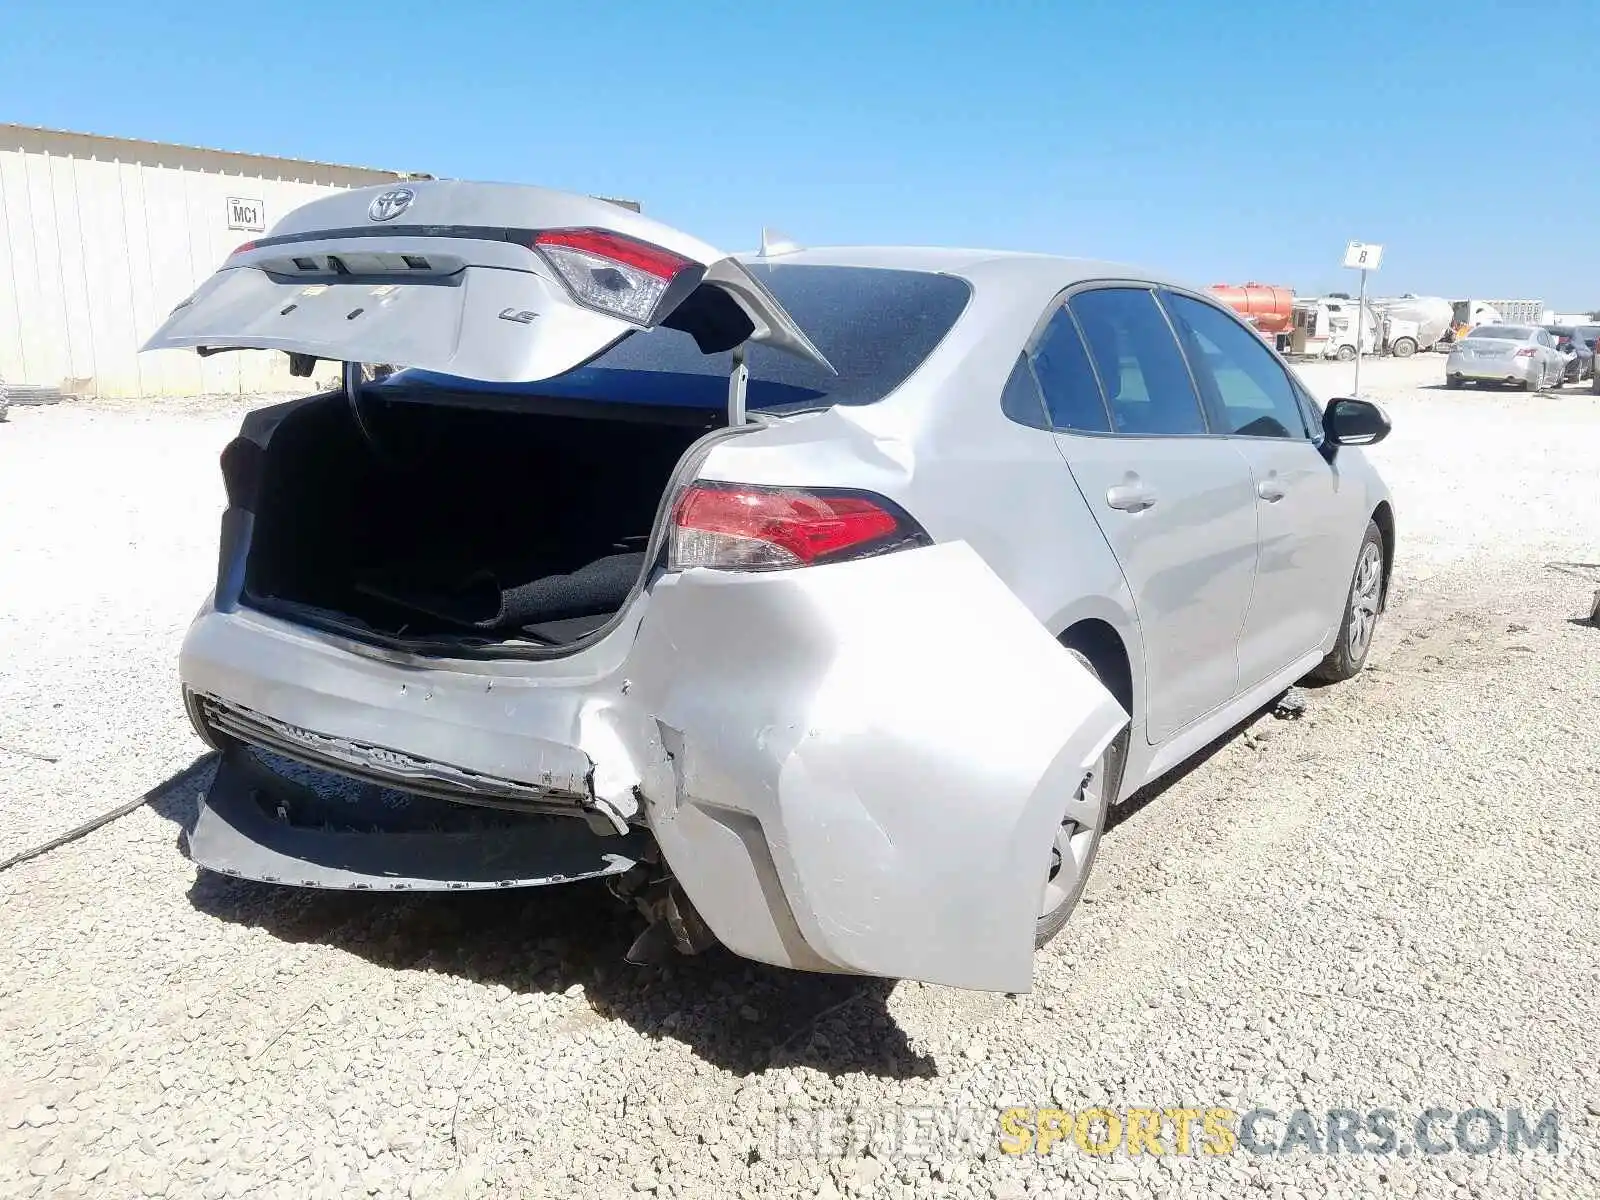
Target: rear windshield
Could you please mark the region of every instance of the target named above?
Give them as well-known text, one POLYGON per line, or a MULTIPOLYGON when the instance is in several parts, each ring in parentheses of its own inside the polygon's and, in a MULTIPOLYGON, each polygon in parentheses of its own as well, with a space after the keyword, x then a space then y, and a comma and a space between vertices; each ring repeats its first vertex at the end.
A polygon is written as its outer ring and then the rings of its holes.
POLYGON ((1532 335, 1532 330, 1525 327, 1520 327, 1497 325, 1475 327, 1467 336, 1475 339, 1484 338, 1521 341, 1529 339, 1532 335))
MULTIPOLYGON (((923 362, 956 323, 970 299, 970 284, 957 277, 920 271, 828 265, 748 263, 749 271, 767 287, 839 373, 834 375, 807 361, 754 343, 748 347, 747 407, 859 405, 878 401, 903 383, 923 362)), ((702 354, 690 334, 661 328, 632 334, 579 369, 536 383, 489 384, 414 370, 396 372, 374 388, 429 387, 629 404, 721 409, 726 406, 731 353, 702 354)))

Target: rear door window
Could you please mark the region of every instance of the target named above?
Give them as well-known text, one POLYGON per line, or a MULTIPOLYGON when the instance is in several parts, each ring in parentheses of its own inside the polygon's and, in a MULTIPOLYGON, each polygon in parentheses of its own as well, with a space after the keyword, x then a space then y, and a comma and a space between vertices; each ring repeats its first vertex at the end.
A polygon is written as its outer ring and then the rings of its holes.
POLYGON ((1210 418, 1213 433, 1280 438, 1305 438, 1308 431, 1286 371, 1256 334, 1213 305, 1185 296, 1163 291, 1162 300, 1174 320, 1210 418))
POLYGON ((1141 288, 1102 288, 1073 296, 1068 306, 1080 326, 1105 394, 1115 432, 1128 435, 1199 435, 1208 431, 1187 367, 1171 329, 1152 292, 1141 288))
POLYGON ((1032 362, 1053 428, 1064 431, 1106 433, 1112 431, 1109 414, 1095 373, 1075 322, 1067 309, 1063 306, 1055 314, 1039 337, 1032 352, 1032 362))

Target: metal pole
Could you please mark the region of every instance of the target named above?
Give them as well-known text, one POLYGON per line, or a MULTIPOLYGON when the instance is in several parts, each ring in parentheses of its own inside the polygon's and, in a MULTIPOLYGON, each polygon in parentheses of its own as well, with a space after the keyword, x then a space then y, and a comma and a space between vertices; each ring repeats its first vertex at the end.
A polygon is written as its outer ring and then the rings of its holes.
POLYGON ((1356 351, 1353 389, 1352 396, 1359 399, 1359 382, 1365 327, 1365 299, 1367 271, 1364 267, 1360 273, 1360 280, 1355 347, 1356 351))

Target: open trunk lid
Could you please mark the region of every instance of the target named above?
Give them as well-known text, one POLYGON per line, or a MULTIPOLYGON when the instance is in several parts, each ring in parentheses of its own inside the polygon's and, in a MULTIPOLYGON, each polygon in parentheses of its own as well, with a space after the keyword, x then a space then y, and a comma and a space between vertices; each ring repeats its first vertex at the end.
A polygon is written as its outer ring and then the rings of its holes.
POLYGON ((232 349, 276 349, 311 359, 390 364, 490 382, 536 381, 557 376, 585 363, 633 331, 664 325, 684 330, 709 354, 755 340, 832 368, 772 294, 735 259, 697 239, 604 200, 521 185, 416 180, 405 185, 355 189, 309 203, 286 216, 266 236, 240 246, 214 275, 172 312, 143 349, 195 348, 203 354, 232 349))

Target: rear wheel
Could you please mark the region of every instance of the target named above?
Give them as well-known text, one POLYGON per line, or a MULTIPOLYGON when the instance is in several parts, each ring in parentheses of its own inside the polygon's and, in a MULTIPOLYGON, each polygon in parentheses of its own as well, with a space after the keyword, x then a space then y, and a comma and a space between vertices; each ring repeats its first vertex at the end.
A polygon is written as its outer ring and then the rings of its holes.
POLYGON ((1348 680, 1361 671, 1367 658, 1383 599, 1384 561, 1382 535, 1376 522, 1369 521, 1359 553, 1337 639, 1333 648, 1309 677, 1314 681, 1330 683, 1348 680))
POLYGON ((1525 381, 1522 385, 1523 390, 1531 393, 1543 390, 1545 384, 1544 369, 1542 366, 1537 381, 1530 379, 1525 381))
MULTIPOLYGON (((1081 780, 1068 803, 1053 840, 1049 872, 1044 885, 1035 939, 1036 948, 1044 946, 1060 932, 1080 899, 1095 859, 1109 806, 1116 798, 1122 780, 1131 729, 1125 727, 1111 742, 1081 780)), ((1099 681, 1103 677, 1086 655, 1068 646, 1067 650, 1099 681)))
POLYGON ((1396 357, 1407 358, 1415 354, 1417 347, 1415 340, 1408 337, 1400 337, 1391 346, 1391 352, 1396 357))
POLYGON ((1338 361, 1345 362, 1352 361, 1356 356, 1356 351, 1354 347, 1349 345, 1341 345, 1336 352, 1336 357, 1338 361))

